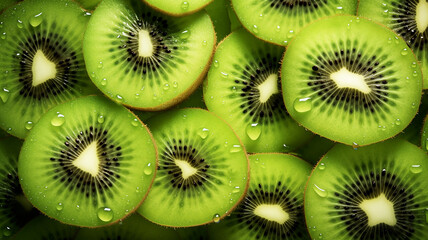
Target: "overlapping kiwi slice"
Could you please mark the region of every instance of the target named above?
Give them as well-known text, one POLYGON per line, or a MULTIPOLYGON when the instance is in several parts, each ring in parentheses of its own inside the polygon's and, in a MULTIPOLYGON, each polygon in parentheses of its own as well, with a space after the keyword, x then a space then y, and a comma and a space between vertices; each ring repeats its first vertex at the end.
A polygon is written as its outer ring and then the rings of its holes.
POLYGON ((313 171, 306 188, 304 206, 307 225, 312 238, 335 239, 425 239, 428 232, 427 214, 428 204, 428 191, 427 187, 428 177, 427 164, 428 158, 427 154, 414 145, 402 140, 395 139, 356 149, 339 143, 324 156, 313 171))
POLYGON ((137 211, 151 221, 166 226, 180 227, 201 225, 219 220, 232 211, 244 196, 248 188, 249 172, 249 167, 245 149, 239 139, 228 125, 222 120, 206 110, 190 108, 186 109, 172 110, 155 116, 147 121, 157 144, 159 152, 159 163, 157 175, 150 193, 145 201, 137 211))
POLYGON ((422 131, 421 144, 422 149, 428 152, 428 113, 427 116, 425 118, 423 127, 422 131))
POLYGON ((118 221, 133 212, 145 198, 154 178, 157 164, 157 152, 151 135, 147 128, 132 113, 122 106, 110 101, 103 97, 88 96, 65 103, 53 108, 43 116, 27 137, 22 148, 19 160, 18 171, 23 191, 33 205, 48 216, 67 224, 92 227, 110 224, 118 221))
POLYGON ((176 16, 182 16, 191 14, 203 8, 215 0, 185 0, 181 1, 173 0, 142 0, 152 7, 166 14, 176 16))
POLYGON ((350 145, 368 145, 392 137, 404 129, 414 117, 420 104, 422 87, 422 74, 415 56, 403 40, 390 30, 371 21, 353 16, 336 16, 320 20, 303 29, 288 47, 283 59, 283 63, 281 71, 284 100, 287 110, 294 119, 308 129, 324 137, 350 145))
POLYGON ((176 104, 190 95, 198 86, 202 82, 204 73, 207 71, 216 40, 213 24, 208 15, 204 12, 195 13, 190 16, 180 18, 167 16, 152 9, 140 1, 118 0, 106 0, 100 3, 90 20, 84 41, 84 53, 88 72, 92 80, 99 89, 112 99, 130 107, 145 110, 160 110, 176 104))
POLYGON ((24 195, 20 186, 17 172, 18 162, 18 158, 22 142, 11 137, 0 140, 0 239, 5 239, 12 236, 30 220, 37 215, 37 211, 33 208, 31 204, 24 195))
POLYGON ((266 41, 279 45, 286 45, 301 28, 311 22, 322 17, 340 14, 355 14, 357 7, 357 0, 267 0, 263 1, 257 0, 231 0, 235 12, 239 20, 245 28, 257 37, 266 41))
POLYGON ((428 2, 425 0, 359 0, 358 15, 363 17, 367 17, 383 24, 395 31, 398 35, 402 36, 410 48, 413 50, 421 64, 424 76, 424 89, 428 89, 428 7, 428 2))
POLYGON ((219 45, 216 51, 213 62, 204 85, 204 99, 208 109, 226 120, 234 129, 243 142, 249 152, 284 152, 292 150, 309 140, 312 134, 301 127, 290 117, 284 106, 281 91, 279 70, 281 57, 285 49, 259 40, 241 28, 231 34, 223 41, 219 45))
POLYGON ((55 105, 90 93, 95 93, 95 89, 86 72, 82 52, 82 46, 83 36, 89 17, 75 2, 68 0, 49 1, 45 0, 26 0, 6 10, 0 17, 0 79, 0 127, 6 130, 11 134, 20 138, 24 138, 43 113, 55 105))
POLYGON ((24 240, 28 239, 37 240, 45 240, 49 239, 62 240, 74 240, 77 233, 78 229, 77 227, 61 223, 55 220, 49 218, 45 216, 38 216, 23 227, 13 238, 15 240, 24 240))
POLYGON ((309 237, 304 223, 303 206, 303 194, 305 185, 311 170, 311 165, 299 158, 292 155, 272 153, 250 155, 251 174, 250 185, 248 192, 244 200, 232 214, 210 229, 210 235, 215 239, 228 239, 232 240, 245 239, 268 239, 273 240, 278 239, 306 239, 309 237))

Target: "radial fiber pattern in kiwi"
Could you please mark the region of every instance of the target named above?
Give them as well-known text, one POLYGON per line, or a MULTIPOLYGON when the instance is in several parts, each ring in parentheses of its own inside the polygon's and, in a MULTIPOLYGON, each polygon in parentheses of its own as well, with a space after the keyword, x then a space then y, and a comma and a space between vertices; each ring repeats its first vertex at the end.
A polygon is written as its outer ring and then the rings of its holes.
MULTIPOLYGON (((0 71, 2 75, 2 81, 0 85, 0 126, 11 134, 21 138, 25 137, 30 129, 38 120, 42 114, 55 105, 72 99, 76 97, 94 92, 95 88, 89 79, 86 72, 81 49, 83 36, 89 17, 76 3, 67 0, 55 1, 41 1, 29 0, 10 8, 0 16, 1 27, 0 48, 0 71), (35 84, 33 67, 36 53, 44 55, 46 59, 55 64, 56 76, 40 84, 35 84)), ((34 71, 44 71, 39 68, 34 71)))
POLYGON ((189 96, 202 80, 202 75, 206 70, 213 51, 215 40, 215 34, 211 20, 206 13, 200 12, 188 17, 178 18, 169 17, 153 10, 139 1, 115 0, 108 0, 102 2, 94 13, 89 23, 84 42, 85 60, 89 74, 93 82, 109 97, 131 107, 141 109, 161 109, 172 105, 189 96))
POLYGON ((191 14, 203 8, 209 4, 213 2, 213 0, 189 0, 185 1, 169 0, 144 0, 147 4, 156 9, 169 15, 178 16, 182 16, 191 14))
POLYGON ((259 38, 272 43, 285 46, 302 27, 315 20, 326 16, 330 16, 338 14, 355 14, 358 1, 354 0, 347 1, 341 0, 323 0, 319 1, 313 0, 266 0, 262 1, 256 0, 232 0, 233 7, 242 25, 250 31, 254 35, 259 38))
POLYGON ((416 63, 416 58, 410 51, 404 41, 397 36, 391 31, 373 22, 351 16, 337 16, 324 19, 314 23, 303 30, 289 46, 284 56, 281 72, 284 101, 288 111, 293 118, 305 127, 324 137, 351 145, 366 145, 392 137, 404 129, 411 121, 415 115, 420 102, 422 85, 422 74, 416 63))
POLYGON ((163 225, 180 227, 205 224, 213 221, 216 215, 219 219, 229 212, 241 199, 247 190, 248 172, 248 162, 244 149, 239 140, 230 127, 224 122, 207 111, 200 109, 181 109, 159 114, 148 120, 148 124, 153 134, 159 150, 159 161, 158 172, 149 196, 139 209, 138 212, 151 221, 163 225), (160 202, 170 207, 167 208, 158 208, 160 202))
POLYGON ((124 108, 103 98, 94 96, 82 98, 60 105, 48 112, 34 128, 25 141, 20 158, 19 172, 24 192, 35 206, 47 215, 58 220, 69 224, 83 226, 98 226, 108 224, 121 219, 136 209, 144 198, 152 182, 156 166, 156 150, 150 134, 145 127, 137 120, 135 116, 124 108), (84 158, 85 163, 92 162, 92 166, 79 164, 79 158, 91 148, 95 150, 91 156, 84 158))
POLYGON ((204 85, 204 99, 209 110, 223 118, 232 126, 244 143, 249 152, 281 152, 290 151, 299 146, 310 138, 311 134, 291 119, 286 110, 282 98, 279 71, 280 65, 279 61, 284 50, 282 47, 269 44, 257 39, 243 29, 240 29, 233 33, 220 43, 216 51, 212 65, 204 85))
POLYGON ((385 25, 395 31, 398 35, 402 36, 408 45, 413 50, 421 64, 424 74, 424 89, 428 89, 428 81, 426 76, 428 75, 428 53, 427 49, 428 45, 428 29, 426 21, 422 15, 428 15, 428 2, 421 0, 388 0, 384 1, 378 0, 360 0, 358 11, 358 15, 372 19, 385 25))
MULTIPOLYGON (((384 142, 355 150, 348 146, 342 145, 335 146, 332 150, 327 153, 314 170, 307 185, 305 196, 305 214, 308 227, 312 237, 322 236, 329 239, 341 239, 345 238, 362 239, 424 239, 428 230, 428 225, 426 221, 426 211, 428 204, 427 198, 428 192, 426 186, 428 175, 425 164, 428 159, 427 155, 417 147, 403 140, 390 140, 384 142), (382 196, 386 198, 381 204, 392 203, 392 214, 397 222, 385 222, 385 219, 371 226, 369 224, 369 216, 361 206, 364 201, 374 199, 382 196)), ((386 221, 390 221, 393 217, 389 217, 386 221)))

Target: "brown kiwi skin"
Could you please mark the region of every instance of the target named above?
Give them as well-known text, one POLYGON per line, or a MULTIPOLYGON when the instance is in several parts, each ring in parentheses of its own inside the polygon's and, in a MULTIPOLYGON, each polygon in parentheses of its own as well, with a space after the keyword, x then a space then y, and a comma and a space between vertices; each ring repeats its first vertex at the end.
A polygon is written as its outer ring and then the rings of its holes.
MULTIPOLYGON (((241 146, 246 157, 247 165, 247 179, 245 187, 243 193, 236 203, 230 208, 228 212, 223 215, 219 217, 219 221, 220 221, 231 214, 238 206, 245 197, 249 188, 250 178, 250 166, 249 155, 243 143, 236 133, 234 129, 224 120, 215 114, 205 109, 197 108, 182 108, 185 109, 197 109, 202 110, 216 117, 226 124, 232 131, 233 133, 237 138, 241 146)), ((199 224, 187 226, 175 226, 165 225, 154 222, 149 219, 145 218, 149 221, 155 224, 157 224, 165 227, 178 228, 182 229, 183 228, 194 227, 206 225, 212 223, 214 223, 214 220, 199 224)))
MULTIPOLYGON (((402 37, 397 35, 393 30, 382 24, 365 17, 358 16, 346 14, 341 14, 339 15, 329 16, 323 17, 314 21, 302 28, 303 29, 315 22, 324 20, 325 19, 340 16, 346 16, 357 17, 361 19, 364 19, 383 27, 387 29, 393 33, 400 39, 404 41, 405 41, 402 37)), ((379 141, 373 143, 367 144, 357 145, 357 146, 347 143, 343 143, 329 138, 318 134, 309 129, 307 129, 311 132, 315 134, 330 140, 336 143, 341 143, 350 146, 357 147, 361 147, 374 144, 376 143, 385 141, 393 138, 400 133, 400 132, 395 135, 379 141)), ((424 92, 423 85, 423 80, 422 69, 420 64, 417 60, 417 65, 421 75, 422 80, 421 81, 422 86, 421 89, 421 97, 419 100, 418 106, 421 104, 422 96, 424 92)), ((281 67, 283 64, 285 55, 287 51, 289 46, 292 45, 295 40, 296 36, 294 36, 287 46, 285 51, 281 60, 281 67)), ((412 118, 412 119, 403 129, 407 128, 415 117, 416 115, 412 118)), ((416 60, 417 58, 412 49, 410 48, 409 48, 416 60)), ((282 88, 282 83, 283 79, 281 77, 281 90, 284 95, 284 92, 282 88)), ((282 76, 282 68, 280 68, 280 76, 282 76)), ((294 119, 290 114, 290 116, 294 121, 299 122, 294 119)))
POLYGON ((172 13, 164 11, 164 10, 157 7, 149 3, 145 0, 140 0, 142 1, 149 6, 154 9, 167 15, 172 16, 178 17, 190 15, 199 11, 204 8, 208 5, 214 1, 215 0, 210 0, 210 1, 199 8, 198 8, 194 10, 183 13, 172 13))
MULTIPOLYGON (((51 217, 47 215, 40 209, 33 205, 33 207, 43 214, 43 215, 48 217, 49 218, 57 221, 63 224, 93 229, 95 228, 111 226, 123 220, 135 212, 141 205, 147 197, 152 187, 156 175, 159 162, 159 158, 158 155, 159 155, 157 146, 153 136, 150 130, 147 126, 147 125, 142 122, 132 111, 126 108, 127 111, 129 112, 142 124, 149 134, 151 141, 152 141, 155 148, 156 159, 155 164, 155 169, 153 172, 153 176, 147 191, 142 200, 137 204, 135 208, 130 210, 128 214, 122 218, 115 221, 110 222, 107 224, 99 226, 82 226, 75 224, 66 223, 59 220, 51 217)), ((93 96, 97 96, 95 95, 87 95, 89 96, 84 96, 79 98, 83 98, 93 96)), ((27 195, 23 191, 23 195, 24 195, 26 199, 29 199, 27 195)), ((75 100, 75 99, 64 102, 65 103, 75 100)), ((21 154, 20 153, 18 160, 21 156, 21 154)))

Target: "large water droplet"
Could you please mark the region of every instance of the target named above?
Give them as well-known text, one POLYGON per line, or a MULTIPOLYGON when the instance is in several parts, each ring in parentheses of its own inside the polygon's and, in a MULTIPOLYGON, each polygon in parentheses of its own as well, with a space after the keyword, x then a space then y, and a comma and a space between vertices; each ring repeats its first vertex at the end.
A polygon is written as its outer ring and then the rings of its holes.
POLYGON ((314 183, 313 189, 317 195, 319 195, 321 197, 326 197, 327 195, 327 191, 321 188, 315 184, 314 183))
POLYGON ((181 9, 186 10, 189 8, 189 3, 187 1, 183 1, 181 5, 181 9))
POLYGON ((395 124, 395 125, 399 126, 397 125, 401 125, 401 123, 400 119, 396 119, 395 124))
POLYGON ((421 173, 422 172, 422 168, 421 165, 411 165, 410 167, 410 171, 415 174, 421 173))
POLYGON ((405 48, 401 51, 401 55, 405 56, 406 55, 408 54, 408 50, 409 49, 405 48))
POLYGON ((232 193, 239 193, 240 192, 240 188, 241 187, 237 186, 232 190, 232 193))
POLYGON ((213 218, 213 222, 215 223, 219 223, 220 221, 220 215, 218 214, 214 214, 213 218))
POLYGON ((106 86, 107 84, 107 80, 108 79, 104 78, 100 81, 100 83, 102 86, 106 86))
POLYGON ((22 28, 24 27, 23 22, 21 20, 17 20, 17 27, 21 29, 22 28))
POLYGON ((10 94, 8 93, 10 93, 8 89, 4 88, 1 90, 0 91, 0 97, 3 103, 6 103, 8 99, 10 94))
POLYGON ((63 115, 59 113, 57 113, 57 117, 56 115, 53 119, 52 117, 51 123, 52 125, 57 127, 63 125, 65 121, 65 119, 64 115, 63 115))
POLYGON ((203 128, 197 133, 202 139, 206 139, 209 133, 209 129, 205 128, 203 128))
POLYGON ((144 169, 144 174, 149 175, 151 175, 153 173, 153 169, 151 165, 151 163, 149 163, 144 169))
POLYGON ((242 151, 242 149, 241 145, 237 144, 233 145, 230 149, 230 152, 234 153, 242 151))
POLYGON ((252 123, 246 127, 246 132, 249 138, 254 141, 258 139, 260 137, 261 133, 261 128, 259 124, 257 123, 252 123))
POLYGON ((165 83, 163 86, 164 91, 165 90, 168 90, 170 88, 169 83, 165 83))
POLYGON ((25 127, 27 130, 31 130, 33 126, 33 122, 32 121, 28 121, 25 123, 25 127))
POLYGON ((58 203, 56 207, 57 212, 58 211, 62 211, 63 209, 63 204, 62 203, 58 203))
POLYGON ((298 112, 302 113, 310 111, 312 108, 312 102, 311 98, 307 97, 305 98, 299 98, 295 99, 295 100, 293 104, 294 109, 298 112))
POLYGON ((97 120, 97 122, 101 124, 104 123, 105 118, 104 117, 103 115, 100 115, 97 120))
POLYGON ((190 34, 190 30, 185 30, 181 32, 179 37, 183 40, 187 39, 189 38, 191 33, 190 34))
POLYGON ((318 166, 318 167, 320 170, 324 170, 325 168, 325 164, 324 163, 320 163, 318 166))
POLYGON ((136 119, 133 119, 132 123, 131 121, 132 126, 136 127, 140 124, 139 123, 138 119, 134 118, 136 119))
POLYGON ((43 19, 41 15, 42 15, 42 12, 38 14, 33 16, 32 18, 31 16, 29 23, 30 21, 30 25, 33 27, 36 27, 40 25, 43 19))
POLYGON ((97 212, 97 215, 100 220, 104 222, 110 222, 113 218, 113 212, 110 208, 106 207, 101 207, 103 208, 99 208, 97 212))

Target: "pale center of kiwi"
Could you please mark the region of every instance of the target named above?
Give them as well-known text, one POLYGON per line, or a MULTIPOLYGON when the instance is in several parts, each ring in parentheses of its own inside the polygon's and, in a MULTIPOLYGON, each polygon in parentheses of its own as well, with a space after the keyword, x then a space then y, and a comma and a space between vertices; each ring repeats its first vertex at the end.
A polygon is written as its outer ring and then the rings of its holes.
POLYGON ((278 86, 277 88, 278 75, 276 74, 270 74, 266 79, 264 82, 257 86, 258 89, 260 93, 260 102, 263 103, 267 101, 273 94, 279 93, 278 86))
POLYGON ((416 7, 416 14, 415 18, 417 26, 418 29, 420 33, 422 33, 427 29, 428 25, 428 2, 425 0, 419 0, 419 2, 416 7))
POLYGON ((257 206, 254 210, 254 214, 258 216, 266 219, 270 221, 276 222, 280 224, 284 224, 290 217, 288 213, 284 211, 282 207, 280 205, 276 204, 262 204, 257 206))
POLYGON ((186 179, 193 175, 197 173, 197 169, 191 166, 188 162, 184 160, 174 159, 175 164, 179 167, 182 173, 183 180, 184 179, 186 179))
POLYGON ((38 50, 35 54, 33 59, 32 70, 33 77, 32 86, 36 86, 45 82, 50 79, 56 78, 55 77, 57 72, 55 63, 54 63, 47 59, 42 50, 38 50))
POLYGON ((336 84, 338 88, 351 88, 356 89, 366 94, 370 93, 372 91, 371 90, 365 81, 365 80, 364 76, 349 71, 344 67, 339 70, 339 71, 332 73, 331 73, 330 77, 336 84))
POLYGON ((94 141, 88 145, 72 163, 73 165, 90 174, 95 177, 98 174, 99 170, 99 160, 97 150, 97 143, 98 142, 94 141))
POLYGON ((153 50, 154 52, 153 46, 152 39, 151 39, 149 31, 143 29, 139 31, 138 40, 139 40, 138 47, 139 56, 144 57, 151 57, 153 54, 153 50))
POLYGON ((374 226, 381 223, 384 223, 393 227, 397 222, 395 215, 393 203, 387 199, 383 193, 377 197, 369 200, 364 200, 359 206, 366 214, 368 218, 368 226, 374 226))

